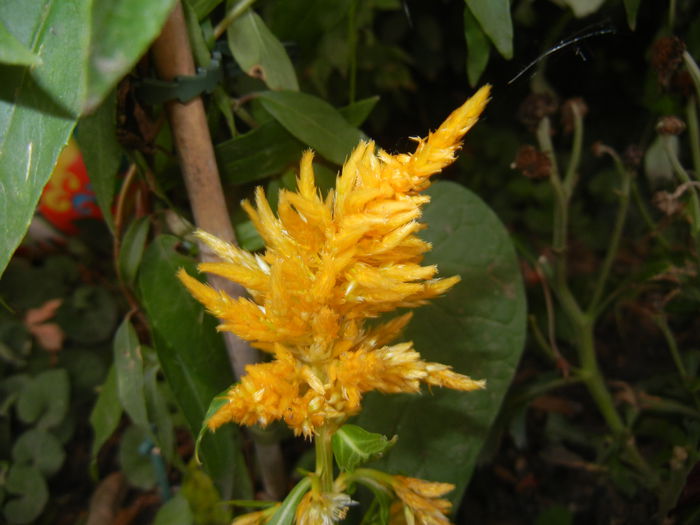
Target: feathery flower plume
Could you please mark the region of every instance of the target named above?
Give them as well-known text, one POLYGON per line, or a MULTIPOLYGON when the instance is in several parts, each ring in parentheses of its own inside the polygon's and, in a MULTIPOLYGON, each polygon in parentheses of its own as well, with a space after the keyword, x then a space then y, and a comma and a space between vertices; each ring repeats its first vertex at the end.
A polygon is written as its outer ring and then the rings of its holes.
POLYGON ((410 342, 390 344, 409 321, 410 313, 370 329, 364 321, 400 307, 414 307, 442 294, 459 281, 459 276, 436 279, 437 267, 419 265, 430 245, 415 235, 424 226, 418 222, 428 197, 419 193, 430 185, 430 177, 452 163, 465 133, 475 124, 489 98, 489 86, 481 89, 425 139, 418 138, 415 153, 392 155, 376 147, 372 141, 360 143, 347 159, 333 189, 324 200, 314 183, 313 152, 307 151, 302 157, 296 192, 280 190, 277 215, 271 209, 262 188, 257 188, 254 207, 246 201, 243 205, 266 244, 265 254, 251 254, 200 230, 196 235, 218 255, 222 262, 199 264, 199 270, 225 277, 244 286, 251 297, 235 299, 204 284, 181 270, 178 276, 196 299, 221 320, 219 330, 228 330, 275 357, 271 362, 247 366, 245 376, 223 395, 227 402, 207 421, 211 431, 228 422, 263 426, 281 418, 297 433, 310 437, 321 427, 336 428, 359 410, 363 394, 374 389, 386 393, 419 392, 421 383, 466 391, 485 388, 485 382, 471 379, 442 364, 423 361, 410 342))

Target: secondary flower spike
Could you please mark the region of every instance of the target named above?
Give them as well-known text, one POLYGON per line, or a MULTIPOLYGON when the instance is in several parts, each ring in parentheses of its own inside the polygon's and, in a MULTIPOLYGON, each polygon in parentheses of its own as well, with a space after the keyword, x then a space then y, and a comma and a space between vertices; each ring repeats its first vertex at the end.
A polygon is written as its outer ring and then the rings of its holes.
POLYGON ((219 330, 228 330, 275 357, 271 362, 247 366, 246 375, 223 395, 221 407, 206 421, 211 431, 228 422, 264 425, 281 418, 297 433, 311 436, 318 427, 339 425, 359 411, 362 394, 375 389, 386 393, 419 392, 421 383, 467 391, 484 388, 485 383, 452 371, 448 365, 423 361, 410 342, 389 345, 410 320, 410 313, 373 328, 365 326, 365 320, 395 309, 418 306, 443 293, 459 281, 459 276, 436 279, 437 267, 419 265, 430 245, 415 234, 425 226, 417 222, 429 197, 419 193, 430 185, 430 177, 452 163, 465 133, 474 125, 489 99, 490 86, 484 86, 425 139, 418 139, 415 153, 392 155, 376 147, 372 141, 360 143, 348 158, 327 198, 322 198, 314 182, 313 153, 307 150, 302 157, 296 192, 280 190, 277 214, 272 211, 261 187, 256 190, 255 207, 244 201, 243 205, 266 244, 265 254, 251 254, 200 230, 196 235, 218 255, 222 262, 198 264, 199 270, 222 276, 245 286, 251 297, 235 299, 198 281, 181 269, 178 276, 196 299, 221 320, 219 330))

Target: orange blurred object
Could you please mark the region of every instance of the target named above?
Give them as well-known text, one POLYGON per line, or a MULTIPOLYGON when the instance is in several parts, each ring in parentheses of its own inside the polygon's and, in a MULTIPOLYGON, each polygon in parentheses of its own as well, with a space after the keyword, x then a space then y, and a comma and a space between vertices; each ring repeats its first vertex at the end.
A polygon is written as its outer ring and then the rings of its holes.
POLYGON ((39 202, 38 211, 57 229, 67 234, 75 234, 79 231, 74 221, 79 219, 90 218, 101 219, 102 215, 97 204, 95 195, 92 190, 86 168, 79 147, 72 137, 60 155, 56 166, 43 192, 39 202))

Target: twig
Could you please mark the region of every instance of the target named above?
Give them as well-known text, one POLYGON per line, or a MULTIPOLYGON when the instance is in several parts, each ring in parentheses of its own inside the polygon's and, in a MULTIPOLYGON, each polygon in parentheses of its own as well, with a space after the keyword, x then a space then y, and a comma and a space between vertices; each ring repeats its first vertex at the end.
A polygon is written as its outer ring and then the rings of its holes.
MULTIPOLYGON (((198 97, 184 104, 174 100, 165 104, 169 118, 196 225, 200 228, 228 242, 236 242, 221 183, 202 99, 198 97)), ((195 75, 195 67, 182 8, 178 2, 152 49, 154 61, 159 76, 165 80, 170 80, 179 75, 195 75)), ((256 441, 256 451, 260 464, 265 491, 272 497, 280 497, 286 489, 280 448, 267 445, 263 452, 256 441)), ((246 365, 259 361, 259 354, 245 342, 230 332, 224 332, 224 338, 235 375, 237 379, 244 375, 246 365)), ((214 288, 224 291, 233 298, 244 296, 245 292, 242 286, 217 276, 209 276, 208 281, 214 288)), ((200 256, 203 261, 214 261, 217 257, 206 247, 200 244, 200 256)))

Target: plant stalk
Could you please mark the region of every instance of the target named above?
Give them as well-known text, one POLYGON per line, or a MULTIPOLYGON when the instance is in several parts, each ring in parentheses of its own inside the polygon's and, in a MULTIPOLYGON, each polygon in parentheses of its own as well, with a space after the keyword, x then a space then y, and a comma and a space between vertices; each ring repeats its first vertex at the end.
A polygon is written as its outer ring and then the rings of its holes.
MULTIPOLYGON (((171 125, 173 136, 195 221, 197 227, 210 233, 227 242, 236 243, 235 234, 231 223, 217 166, 203 102, 200 96, 188 102, 170 101, 165 106, 171 125)), ((195 76, 195 66, 190 45, 182 5, 178 2, 165 25, 161 34, 152 46, 152 54, 159 76, 165 80, 171 80, 177 76, 195 76)), ((256 441, 256 451, 260 465, 265 489, 271 497, 282 497, 286 484, 279 446, 273 452, 268 445, 265 451, 260 450, 256 441)), ((244 375, 246 365, 259 361, 259 353, 232 333, 224 332, 225 341, 236 379, 244 375)), ((239 284, 217 276, 209 276, 208 281, 216 289, 224 291, 233 298, 242 297, 246 292, 239 284)), ((216 261, 216 257, 208 247, 200 243, 200 258, 204 261, 216 261)))
POLYGON ((613 158, 617 170, 622 179, 622 187, 620 193, 620 200, 612 232, 604 261, 598 277, 592 298, 587 311, 592 315, 596 314, 600 304, 614 260, 617 255, 626 219, 629 206, 632 181, 632 174, 626 170, 618 156, 611 150, 609 152, 613 158))
POLYGON ((224 18, 218 23, 214 29, 214 40, 217 40, 235 20, 241 16, 256 0, 241 0, 233 6, 226 14, 224 18))
POLYGON ((333 492, 333 478, 334 470, 333 466, 332 437, 333 433, 331 428, 326 424, 319 429, 314 438, 315 443, 316 461, 316 468, 315 472, 320 482, 320 490, 323 492, 333 492))

